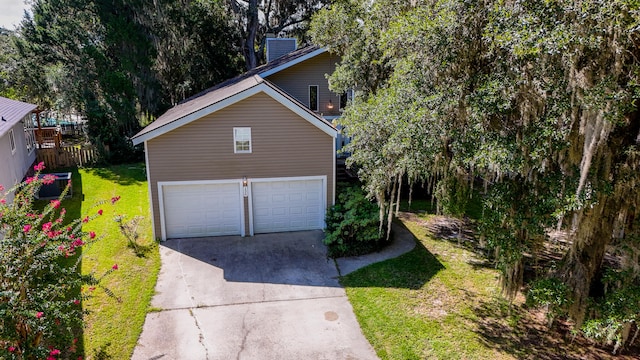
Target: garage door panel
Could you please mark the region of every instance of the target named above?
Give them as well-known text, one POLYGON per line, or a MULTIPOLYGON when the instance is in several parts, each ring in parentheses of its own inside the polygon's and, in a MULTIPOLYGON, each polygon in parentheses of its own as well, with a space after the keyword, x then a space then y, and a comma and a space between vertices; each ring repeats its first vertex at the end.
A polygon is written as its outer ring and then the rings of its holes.
POLYGON ((323 228, 323 200, 324 192, 322 179, 315 180, 285 180, 266 182, 252 182, 253 221, 254 221, 254 233, 261 233, 318 229, 323 228))
POLYGON ((164 210, 166 237, 171 238, 231 235, 241 235, 241 221, 242 211, 240 187, 238 183, 217 183, 215 184, 168 185, 163 187, 164 210))

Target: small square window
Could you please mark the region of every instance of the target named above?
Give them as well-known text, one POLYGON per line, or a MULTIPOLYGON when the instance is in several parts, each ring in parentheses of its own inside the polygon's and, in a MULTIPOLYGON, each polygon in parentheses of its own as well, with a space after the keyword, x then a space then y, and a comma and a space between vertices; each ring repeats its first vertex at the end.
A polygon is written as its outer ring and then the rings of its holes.
POLYGON ((233 128, 234 142, 234 153, 252 153, 251 134, 251 128, 244 127, 242 128, 233 128))
POLYGON ((16 145, 14 135, 13 129, 12 128, 9 132, 9 139, 11 148, 11 152, 14 153, 15 153, 16 149, 16 145))

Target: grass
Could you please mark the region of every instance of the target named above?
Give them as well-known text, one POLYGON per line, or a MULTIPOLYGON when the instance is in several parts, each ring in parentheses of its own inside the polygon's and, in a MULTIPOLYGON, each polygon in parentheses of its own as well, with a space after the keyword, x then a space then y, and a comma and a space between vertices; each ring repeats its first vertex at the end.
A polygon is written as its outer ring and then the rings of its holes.
POLYGON ((416 248, 403 256, 373 265, 346 276, 341 279, 364 333, 381 359, 423 359, 427 358, 442 359, 501 359, 510 357, 485 345, 483 339, 478 334, 478 316, 474 310, 484 302, 491 301, 499 291, 498 274, 494 269, 478 268, 471 264, 474 255, 449 243, 432 239, 419 225, 408 221, 404 224, 419 239, 416 248))
POLYGON ((559 321, 552 330, 547 328, 544 313, 525 307, 522 294, 510 303, 500 296, 499 271, 486 265, 487 261, 456 243, 434 238, 426 225, 433 217, 426 209, 430 209, 430 201, 412 202, 411 210, 415 213, 405 213, 400 216, 402 223, 394 226, 403 226, 411 232, 417 241, 416 249, 397 258, 372 265, 340 278, 363 332, 381 359, 534 359, 538 360, 567 359, 638 359, 632 355, 612 355, 607 351, 572 333, 570 324, 559 321))
POLYGON ((157 245, 152 236, 147 184, 143 164, 130 164, 100 168, 87 168, 73 171, 73 198, 63 201, 63 205, 68 211, 68 218, 93 215, 100 209, 104 209, 104 215, 96 218, 85 225, 85 231, 94 231, 101 237, 99 241, 83 249, 81 272, 86 273, 94 273, 98 277, 110 270, 115 263, 119 269, 110 273, 101 283, 108 291, 99 288, 93 291, 87 288, 82 291, 91 291, 92 297, 82 302, 83 309, 90 311, 84 319, 85 326, 80 345, 87 359, 95 358, 98 353, 108 354, 110 359, 129 359, 140 335, 146 314, 150 308, 150 303, 160 266, 160 259, 157 245), (114 219, 114 215, 125 215, 125 219, 130 219, 137 215, 145 216, 139 229, 141 234, 140 241, 148 250, 143 256, 137 255, 128 245, 127 239, 122 236, 114 219), (120 195, 120 200, 112 205, 109 199, 120 195))

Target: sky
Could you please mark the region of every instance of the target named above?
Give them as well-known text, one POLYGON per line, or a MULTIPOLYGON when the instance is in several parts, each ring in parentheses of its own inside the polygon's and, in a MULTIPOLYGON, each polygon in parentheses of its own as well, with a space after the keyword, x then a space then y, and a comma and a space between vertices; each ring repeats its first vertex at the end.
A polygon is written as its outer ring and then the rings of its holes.
POLYGON ((0 26, 12 30, 14 30, 17 24, 19 24, 23 16, 24 9, 28 7, 25 3, 25 0, 0 0, 0 26))

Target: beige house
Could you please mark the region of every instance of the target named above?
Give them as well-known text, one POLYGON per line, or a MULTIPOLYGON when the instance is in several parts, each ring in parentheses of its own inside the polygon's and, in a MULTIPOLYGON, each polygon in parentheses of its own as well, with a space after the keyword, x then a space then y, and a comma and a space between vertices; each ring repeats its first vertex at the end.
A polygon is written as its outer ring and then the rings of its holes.
POLYGON ((339 96, 330 93, 325 75, 333 71, 336 61, 323 49, 311 47, 289 53, 247 73, 218 85, 177 105, 133 137, 134 144, 144 143, 153 221, 154 236, 161 239, 229 235, 249 236, 259 233, 323 229, 326 209, 335 201, 336 141, 338 133, 330 120, 339 115, 339 96))
MULTIPOLYGON (((23 179, 32 166, 36 159, 36 145, 32 115, 37 106, 32 104, 0 97, 0 183, 5 189, 9 189, 23 179)), ((8 200, 12 201, 12 194, 7 194, 8 200)))

